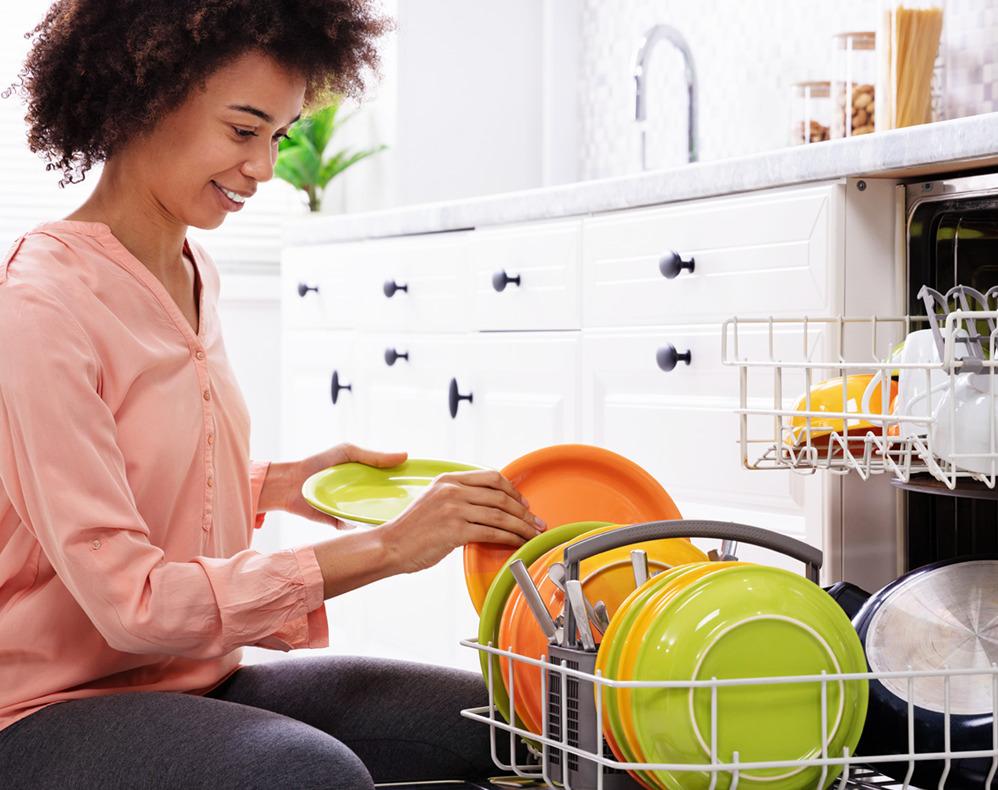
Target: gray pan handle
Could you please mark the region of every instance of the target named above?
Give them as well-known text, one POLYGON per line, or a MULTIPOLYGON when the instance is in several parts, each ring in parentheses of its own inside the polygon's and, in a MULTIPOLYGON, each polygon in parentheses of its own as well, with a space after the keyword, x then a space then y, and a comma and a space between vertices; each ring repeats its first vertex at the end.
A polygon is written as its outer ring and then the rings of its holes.
MULTIPOLYGON (((705 520, 667 520, 627 526, 585 539, 566 548, 564 552, 564 563, 566 567, 566 579, 579 579, 579 564, 582 560, 613 549, 645 541, 673 538, 705 538, 736 541, 755 545, 782 553, 805 564, 807 578, 817 584, 823 559, 821 551, 805 543, 778 533, 743 524, 705 520)), ((571 647, 575 646, 575 627, 574 618, 570 607, 566 607, 565 637, 571 647)))

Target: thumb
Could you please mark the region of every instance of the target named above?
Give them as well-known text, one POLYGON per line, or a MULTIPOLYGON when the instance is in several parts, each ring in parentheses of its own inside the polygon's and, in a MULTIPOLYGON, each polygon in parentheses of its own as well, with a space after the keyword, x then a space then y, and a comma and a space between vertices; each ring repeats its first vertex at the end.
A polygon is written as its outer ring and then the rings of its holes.
POLYGON ((360 448, 355 448, 352 454, 352 460, 358 462, 371 466, 382 468, 389 468, 403 463, 407 458, 407 452, 382 452, 360 448))

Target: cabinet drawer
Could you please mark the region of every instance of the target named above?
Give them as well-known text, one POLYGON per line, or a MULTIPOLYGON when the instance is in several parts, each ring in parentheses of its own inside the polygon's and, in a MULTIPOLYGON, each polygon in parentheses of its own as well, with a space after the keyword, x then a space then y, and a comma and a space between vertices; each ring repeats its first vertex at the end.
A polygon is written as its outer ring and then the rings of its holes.
POLYGON ((286 327, 295 329, 348 328, 353 326, 357 318, 356 306, 359 289, 357 273, 363 270, 364 243, 352 244, 329 244, 286 248, 282 255, 281 282, 282 321, 286 327))
POLYGON ((419 332, 462 331, 469 327, 470 275, 467 265, 467 233, 448 233, 424 237, 368 242, 364 270, 358 278, 357 304, 359 311, 358 326, 365 329, 384 330, 402 329, 419 332))
POLYGON ((581 221, 568 221, 490 230, 476 231, 472 236, 469 247, 474 279, 474 296, 473 327, 481 330, 576 329, 580 327, 580 247, 581 221))
POLYGON ((688 320, 718 321, 730 315, 760 315, 838 311, 840 285, 835 282, 839 247, 836 227, 841 221, 842 186, 833 185, 633 211, 583 221, 583 320, 585 326, 643 325, 688 320), (670 280, 661 270, 672 253, 694 262, 693 272, 683 268, 670 280))

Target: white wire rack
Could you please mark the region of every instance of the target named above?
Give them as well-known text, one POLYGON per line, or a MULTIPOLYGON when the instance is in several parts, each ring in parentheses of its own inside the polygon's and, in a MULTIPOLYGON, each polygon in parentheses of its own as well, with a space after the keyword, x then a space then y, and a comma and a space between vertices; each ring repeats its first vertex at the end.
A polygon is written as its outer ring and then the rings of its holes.
POLYGON ((570 790, 601 790, 622 772, 631 770, 693 772, 709 775, 709 790, 714 790, 724 776, 729 790, 737 790, 740 780, 745 787, 764 787, 767 783, 746 773, 766 769, 816 769, 818 778, 812 787, 824 788, 832 772, 842 769, 833 786, 837 788, 915 788, 910 782, 918 764, 928 761, 943 761, 938 789, 957 786, 967 788, 968 784, 947 784, 954 760, 988 760, 990 768, 980 787, 991 788, 998 772, 998 664, 988 669, 851 673, 735 679, 635 681, 609 680, 598 674, 571 669, 564 660, 556 665, 543 656, 536 660, 471 639, 462 641, 462 645, 490 655, 508 659, 505 683, 510 698, 510 722, 516 722, 514 663, 523 663, 540 669, 539 699, 549 701, 543 708, 541 733, 534 733, 503 720, 495 705, 495 689, 500 680, 491 670, 496 661, 488 660, 489 705, 464 710, 461 715, 490 727, 492 758, 498 768, 552 787, 563 786, 570 790), (691 697, 696 689, 707 689, 711 696, 710 729, 703 763, 624 763, 611 758, 605 748, 586 749, 570 742, 570 727, 552 727, 550 716, 552 690, 559 721, 570 722, 574 713, 569 708, 571 684, 575 686, 577 694, 593 694, 595 710, 594 732, 603 733, 603 688, 687 689, 691 697), (815 683, 820 693, 820 723, 823 745, 821 756, 802 760, 741 761, 737 749, 726 762, 718 755, 718 689, 734 686, 770 687, 787 684, 815 683), (857 680, 903 682, 907 689, 907 751, 889 754, 855 755, 845 749, 842 754, 828 754, 829 686, 857 680), (990 679, 991 748, 972 750, 953 749, 949 687, 952 682, 967 675, 990 679), (944 686, 943 739, 945 750, 923 753, 916 749, 915 682, 927 678, 942 678, 944 686), (597 766, 592 783, 555 783, 549 768, 554 755, 560 756, 560 765, 567 764, 571 756, 597 766), (536 760, 523 762, 501 759, 498 747, 500 738, 508 739, 509 755, 515 755, 518 740, 524 742, 536 760), (899 780, 889 779, 877 771, 877 765, 907 763, 906 776, 899 780), (558 679, 549 682, 549 674, 558 679))
POLYGON ((907 484, 913 475, 927 473, 953 490, 964 480, 995 490, 998 471, 998 358, 995 353, 998 342, 998 310, 955 310, 938 317, 732 318, 723 323, 722 364, 739 369, 739 440, 743 466, 749 469, 788 469, 808 475, 821 468, 838 474, 857 473, 863 478, 886 473, 907 484), (891 352, 911 332, 931 325, 938 329, 943 352, 932 362, 908 362, 891 359, 891 352), (891 406, 891 376, 906 377, 927 393, 918 404, 891 406), (837 411, 812 402, 812 389, 821 382, 840 377, 842 388, 837 411), (865 407, 847 389, 847 376, 872 375, 880 382, 865 407), (972 377, 981 417, 970 430, 966 424, 966 385, 972 377), (966 350, 968 329, 981 349, 976 359, 960 355, 966 350), (975 432, 974 447, 967 448, 968 430, 975 432))

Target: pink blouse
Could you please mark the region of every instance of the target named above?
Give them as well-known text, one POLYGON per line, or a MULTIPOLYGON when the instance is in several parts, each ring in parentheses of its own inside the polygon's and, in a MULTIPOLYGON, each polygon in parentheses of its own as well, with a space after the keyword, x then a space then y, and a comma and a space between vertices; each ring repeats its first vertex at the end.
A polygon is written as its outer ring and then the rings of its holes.
POLYGON ((158 279, 101 223, 62 220, 43 224, 16 240, 0 264, 0 729, 50 703, 124 691, 150 690, 206 693, 238 668, 243 644, 284 650, 328 645, 322 574, 311 546, 265 554, 249 549, 253 532, 264 517, 256 512, 268 464, 249 461, 250 416, 226 356, 217 309, 219 278, 214 262, 196 242, 184 244, 200 278, 200 324, 197 334, 158 279))

